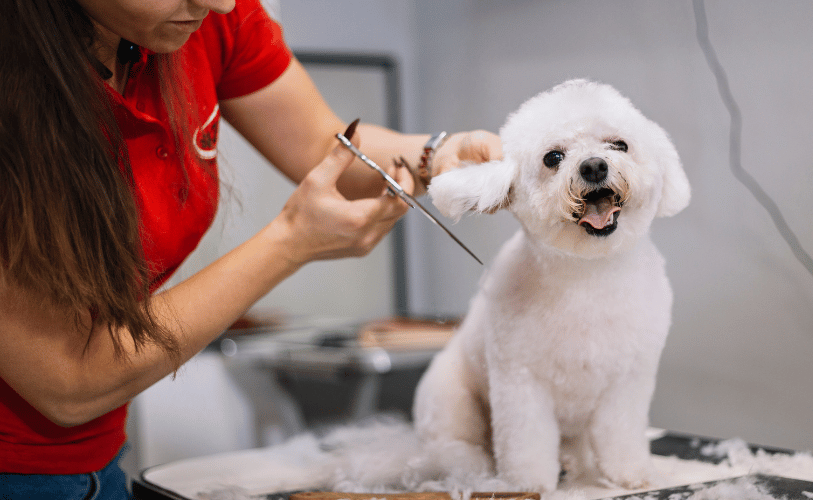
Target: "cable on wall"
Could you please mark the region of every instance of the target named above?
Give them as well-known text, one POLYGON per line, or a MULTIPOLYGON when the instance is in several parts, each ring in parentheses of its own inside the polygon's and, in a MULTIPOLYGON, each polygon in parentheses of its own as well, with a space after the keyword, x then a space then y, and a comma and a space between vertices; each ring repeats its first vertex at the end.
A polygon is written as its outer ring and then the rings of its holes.
POLYGON ((777 229, 788 245, 799 262, 813 275, 813 259, 803 248, 796 235, 789 226, 779 208, 772 198, 767 194, 753 177, 742 166, 741 142, 742 130, 742 118, 740 109, 731 91, 726 73, 716 54, 709 37, 704 0, 693 0, 697 39, 717 83, 718 90, 730 116, 730 168, 735 178, 743 184, 770 215, 777 229))

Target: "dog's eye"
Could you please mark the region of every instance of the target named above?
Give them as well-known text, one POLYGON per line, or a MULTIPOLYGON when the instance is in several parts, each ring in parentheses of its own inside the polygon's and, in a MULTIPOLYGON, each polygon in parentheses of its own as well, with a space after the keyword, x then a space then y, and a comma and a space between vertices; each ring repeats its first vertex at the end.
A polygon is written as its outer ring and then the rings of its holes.
POLYGON ((555 150, 548 152, 543 158, 543 164, 549 168, 555 168, 563 161, 565 156, 563 152, 555 150))
POLYGON ((617 140, 610 142, 610 148, 617 151, 626 152, 628 151, 628 146, 626 142, 622 140, 617 140))

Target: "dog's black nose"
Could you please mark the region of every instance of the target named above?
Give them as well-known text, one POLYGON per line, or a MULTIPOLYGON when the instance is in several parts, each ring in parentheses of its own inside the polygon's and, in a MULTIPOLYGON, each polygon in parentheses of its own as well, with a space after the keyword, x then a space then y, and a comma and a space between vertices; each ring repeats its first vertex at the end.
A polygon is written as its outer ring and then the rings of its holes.
POLYGON ((600 183, 606 179, 608 170, 608 165, 604 159, 597 157, 592 157, 582 162, 579 168, 580 174, 585 181, 592 183, 600 183))

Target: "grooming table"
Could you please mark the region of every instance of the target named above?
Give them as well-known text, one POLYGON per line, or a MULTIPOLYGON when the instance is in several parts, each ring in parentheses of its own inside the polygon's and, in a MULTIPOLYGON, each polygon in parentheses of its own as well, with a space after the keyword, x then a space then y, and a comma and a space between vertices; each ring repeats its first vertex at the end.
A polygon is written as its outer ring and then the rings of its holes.
MULTIPOLYGON (((710 447, 725 446, 726 441, 651 429, 650 434, 651 447, 657 471, 670 477, 664 479, 672 485, 658 490, 629 491, 591 486, 584 489, 585 498, 613 498, 619 500, 645 499, 650 500, 683 500, 699 488, 734 483, 749 474, 748 466, 734 464, 731 468, 722 464, 724 457, 707 451, 710 447)), ((228 485, 237 487, 259 500, 301 500, 300 496, 291 496, 309 488, 295 488, 296 491, 264 492, 255 475, 240 484, 241 473, 262 461, 263 449, 238 452, 181 461, 147 469, 133 485, 135 500, 198 500, 204 498, 233 498, 217 490, 228 485), (211 496, 199 496, 200 492, 216 492, 211 496)), ((808 454, 795 454, 788 450, 750 446, 750 452, 744 446, 744 451, 771 462, 772 467, 782 469, 781 473, 749 475, 750 482, 758 485, 776 498, 813 498, 813 458, 808 454)), ((388 498, 387 494, 373 494, 365 496, 352 495, 352 499, 359 500, 388 498)), ((398 495, 389 495, 398 500, 406 500, 398 495)), ((351 495, 338 496, 351 499, 351 495)))

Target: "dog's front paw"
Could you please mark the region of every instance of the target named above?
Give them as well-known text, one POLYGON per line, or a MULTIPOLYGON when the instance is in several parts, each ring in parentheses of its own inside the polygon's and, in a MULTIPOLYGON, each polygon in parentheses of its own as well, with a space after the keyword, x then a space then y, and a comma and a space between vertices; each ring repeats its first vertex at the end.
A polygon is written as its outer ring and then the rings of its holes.
POLYGON ((498 467, 498 477, 508 483, 517 491, 529 491, 541 493, 549 493, 557 489, 560 477, 560 470, 557 463, 555 467, 537 467, 531 466, 520 469, 507 469, 504 467, 498 467))
POLYGON ((492 457, 481 446, 460 440, 433 440, 425 442, 425 449, 432 460, 434 465, 442 470, 444 474, 460 478, 474 478, 493 474, 494 466, 492 457))
POLYGON ((597 465, 602 477, 614 485, 627 489, 641 489, 650 487, 656 485, 656 475, 654 467, 650 459, 644 460, 623 460, 610 462, 606 461, 597 465))
POLYGON ((558 486, 558 475, 556 479, 548 478, 541 478, 537 477, 533 478, 518 478, 507 476, 500 476, 500 479, 510 486, 512 490, 521 491, 534 492, 542 494, 550 493, 556 490, 558 486))

